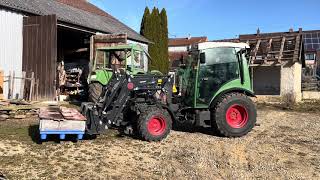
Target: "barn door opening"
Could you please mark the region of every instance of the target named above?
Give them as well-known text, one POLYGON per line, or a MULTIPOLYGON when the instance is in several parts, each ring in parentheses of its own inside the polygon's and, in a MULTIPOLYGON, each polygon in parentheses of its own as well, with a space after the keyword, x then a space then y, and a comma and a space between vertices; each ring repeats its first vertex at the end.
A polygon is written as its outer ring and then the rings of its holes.
POLYGON ((44 16, 39 16, 23 17, 23 64, 22 69, 27 73, 27 77, 34 73, 35 81, 35 87, 31 90, 26 88, 26 91, 33 92, 32 100, 53 100, 56 96, 56 73, 57 51, 57 20, 56 15, 48 15, 44 16))

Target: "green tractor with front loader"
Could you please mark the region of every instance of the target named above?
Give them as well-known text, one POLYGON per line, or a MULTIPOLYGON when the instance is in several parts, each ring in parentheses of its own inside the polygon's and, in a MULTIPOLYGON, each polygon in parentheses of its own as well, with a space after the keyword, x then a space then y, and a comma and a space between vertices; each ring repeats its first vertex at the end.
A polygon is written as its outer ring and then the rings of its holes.
MULTIPOLYGON (((99 79, 99 76, 109 74, 102 83, 101 92, 96 102, 82 103, 82 114, 87 118, 86 125, 86 133, 91 134, 100 134, 111 128, 115 127, 127 134, 134 134, 144 140, 151 141, 159 141, 165 138, 169 134, 172 127, 180 127, 184 126, 209 128, 221 135, 229 137, 240 137, 251 131, 256 122, 256 109, 254 104, 250 97, 254 97, 250 78, 248 60, 247 55, 249 46, 244 43, 207 42, 194 45, 189 52, 189 58, 187 62, 182 64, 178 72, 179 83, 175 85, 172 75, 163 75, 139 71, 135 71, 136 67, 141 70, 141 66, 134 65, 135 61, 131 60, 131 65, 128 61, 128 57, 134 57, 134 52, 126 53, 106 53, 105 58, 108 59, 110 69, 97 69, 91 75, 91 80, 99 79), (112 55, 121 62, 117 63, 110 63, 113 58, 107 58, 112 55), (124 64, 124 67, 116 68, 111 67, 120 64, 124 64), (177 85, 178 92, 173 91, 177 85)), ((105 49, 100 49, 106 52, 105 49)))

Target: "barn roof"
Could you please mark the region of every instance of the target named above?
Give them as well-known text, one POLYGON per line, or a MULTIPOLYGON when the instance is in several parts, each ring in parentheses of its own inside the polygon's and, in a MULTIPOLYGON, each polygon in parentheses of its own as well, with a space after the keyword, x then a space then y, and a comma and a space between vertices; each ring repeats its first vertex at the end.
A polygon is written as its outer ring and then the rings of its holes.
POLYGON ((0 0, 0 7, 8 8, 13 10, 32 14, 37 15, 49 15, 56 14, 58 21, 79 26, 97 31, 104 33, 127 33, 129 39, 145 43, 151 42, 109 14, 103 11, 95 6, 84 0, 79 0, 76 2, 72 0, 0 0))

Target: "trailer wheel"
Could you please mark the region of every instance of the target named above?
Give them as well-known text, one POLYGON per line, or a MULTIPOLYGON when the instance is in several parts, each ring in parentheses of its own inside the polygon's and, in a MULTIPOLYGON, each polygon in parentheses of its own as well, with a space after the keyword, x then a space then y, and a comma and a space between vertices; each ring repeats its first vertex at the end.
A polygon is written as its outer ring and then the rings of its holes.
POLYGON ((96 103, 98 100, 103 90, 103 85, 98 82, 94 82, 89 84, 89 88, 88 93, 89 91, 88 99, 91 103, 92 102, 96 103))
POLYGON ((240 137, 245 135, 252 130, 256 122, 256 108, 252 100, 247 96, 243 94, 239 93, 230 93, 222 97, 220 101, 216 104, 215 108, 211 111, 212 123, 213 128, 220 134, 224 136, 231 137, 240 137))
POLYGON ((148 106, 144 108, 139 110, 141 111, 137 122, 137 132, 140 137, 144 140, 149 141, 159 141, 167 137, 168 133, 169 134, 172 127, 172 120, 167 110, 165 109, 154 107, 149 108, 148 106))

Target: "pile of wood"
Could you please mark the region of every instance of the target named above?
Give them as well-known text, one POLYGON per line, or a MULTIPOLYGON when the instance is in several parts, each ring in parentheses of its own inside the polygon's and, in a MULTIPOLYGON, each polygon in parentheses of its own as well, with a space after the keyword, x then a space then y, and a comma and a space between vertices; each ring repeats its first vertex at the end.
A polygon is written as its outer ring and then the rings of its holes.
POLYGON ((31 117, 37 116, 38 107, 36 107, 29 103, 25 101, 21 100, 11 100, 9 101, 0 101, 0 121, 4 121, 10 119, 23 119, 31 117))

